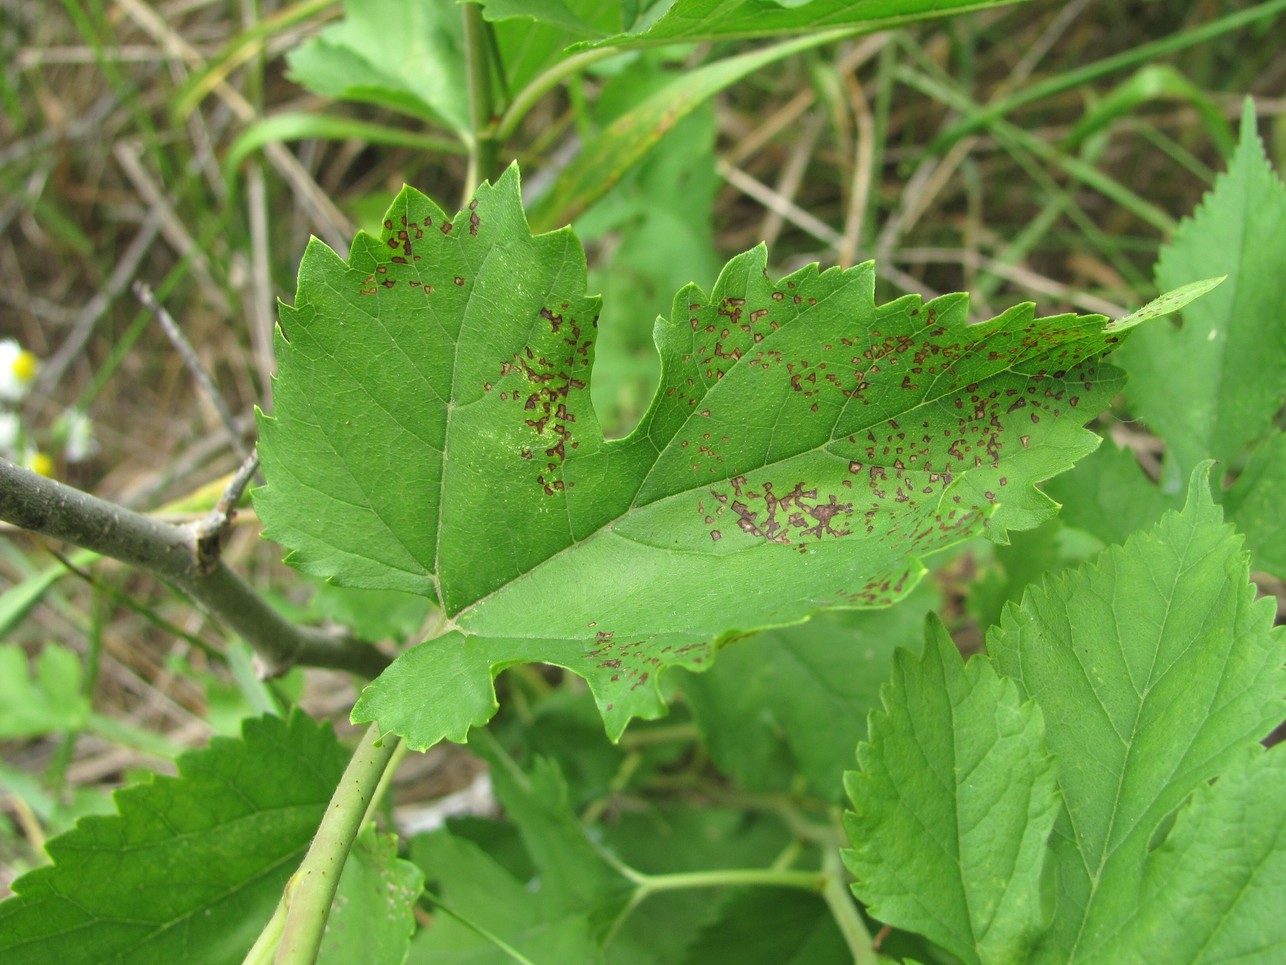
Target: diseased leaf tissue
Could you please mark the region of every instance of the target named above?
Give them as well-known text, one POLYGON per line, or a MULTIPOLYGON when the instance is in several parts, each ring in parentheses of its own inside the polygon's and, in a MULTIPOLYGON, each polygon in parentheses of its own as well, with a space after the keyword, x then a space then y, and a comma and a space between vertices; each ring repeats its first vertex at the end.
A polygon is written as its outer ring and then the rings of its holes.
POLYGON ((463 733, 491 713, 490 675, 514 661, 543 661, 565 666, 588 679, 614 736, 632 716, 662 713, 656 678, 667 665, 705 666, 720 639, 804 619, 818 608, 887 606, 909 590, 923 572, 920 557, 982 531, 1003 540, 1008 529, 1035 526, 1056 508, 1035 486, 1096 447, 1098 439, 1081 427, 1121 387, 1120 373, 1100 361, 1118 339, 1101 316, 1036 318, 1027 304, 980 325, 967 325, 965 295, 875 305, 873 265, 820 272, 815 265, 773 282, 762 246, 729 261, 710 295, 692 285, 677 294, 670 319, 656 323, 663 376, 649 410, 628 438, 606 441, 588 399, 599 301, 586 295, 584 253, 569 228, 532 238, 522 208, 513 167, 452 219, 417 191, 403 190, 385 219, 383 238, 358 235, 347 262, 316 241, 302 263, 296 305, 282 310, 275 415, 262 420, 261 452, 269 485, 255 496, 269 536, 289 547, 292 564, 344 584, 418 592, 440 603, 448 634, 411 651, 369 689, 356 711, 419 744, 463 733), (478 678, 426 718, 424 690, 448 668, 478 678))

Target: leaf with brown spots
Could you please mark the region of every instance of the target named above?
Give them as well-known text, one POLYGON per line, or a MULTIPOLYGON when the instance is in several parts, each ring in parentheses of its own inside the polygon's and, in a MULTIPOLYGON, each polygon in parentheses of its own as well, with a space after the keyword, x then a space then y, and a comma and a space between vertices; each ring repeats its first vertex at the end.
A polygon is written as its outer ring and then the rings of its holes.
POLYGON ((516 662, 562 665, 588 680, 614 738, 632 717, 664 713, 657 682, 668 667, 707 668, 721 642, 759 629, 799 622, 820 609, 884 607, 906 594, 924 572, 923 556, 984 531, 997 540, 1049 518, 1057 507, 1034 486, 1094 449, 1099 439, 1082 427, 1122 385, 1119 372, 1100 362, 1118 339, 1100 316, 1038 318, 1023 304, 984 324, 967 325, 965 295, 874 304, 872 265, 821 271, 814 265, 773 281, 762 246, 728 262, 710 295, 691 285, 676 296, 671 317, 656 326, 663 376, 649 410, 629 437, 606 442, 589 400, 598 300, 586 295, 584 253, 570 229, 532 237, 524 218, 514 168, 452 219, 417 192, 405 189, 388 212, 382 238, 359 234, 346 261, 315 240, 302 261, 296 305, 282 310, 275 415, 261 419, 265 487, 255 497, 269 536, 289 547, 291 564, 342 584, 417 592, 441 606, 444 634, 410 651, 368 688, 354 712, 424 747, 445 736, 460 739, 495 710, 491 675, 516 662))

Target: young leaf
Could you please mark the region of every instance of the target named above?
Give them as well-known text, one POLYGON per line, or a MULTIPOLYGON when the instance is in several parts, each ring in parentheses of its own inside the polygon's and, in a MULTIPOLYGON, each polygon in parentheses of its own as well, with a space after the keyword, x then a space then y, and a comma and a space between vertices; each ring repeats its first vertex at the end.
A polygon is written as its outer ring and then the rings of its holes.
POLYGON ((366 691, 354 712, 424 747, 487 719, 495 702, 489 677, 512 663, 544 661, 587 678, 614 737, 632 717, 661 714, 657 679, 667 666, 707 667, 720 636, 798 622, 819 608, 886 606, 908 592, 925 569, 919 558, 985 530, 996 539, 1049 518, 1056 506, 1034 486, 1093 449, 1098 440, 1080 425, 1120 388, 1119 372, 1099 362, 1117 340, 1100 316, 1035 318, 1031 304, 971 327, 963 294, 874 305, 872 265, 821 272, 813 265, 773 282, 762 246, 730 261, 709 295, 692 285, 675 296, 672 317, 656 325, 663 379, 641 424, 625 439, 605 441, 589 399, 597 300, 586 296, 584 255, 570 229, 532 237, 524 219, 513 167, 453 219, 410 188, 389 209, 382 240, 359 234, 346 261, 314 239, 301 265, 296 305, 282 310, 275 415, 262 418, 260 450, 269 485, 255 494, 267 535, 289 546, 292 565, 340 583, 423 594, 440 605, 452 631, 405 654, 366 691))
POLYGON ((1168 814, 1280 721, 1284 637, 1273 629, 1273 601, 1257 600, 1248 579, 1247 555, 1211 500, 1204 465, 1194 472, 1184 512, 1166 514, 1157 527, 1105 552, 1095 563, 1031 589, 1018 607, 1007 608, 1001 626, 988 636, 988 650, 998 670, 1015 681, 1039 704, 1047 724, 1047 744, 1059 761, 1059 783, 1065 806, 1050 843, 1059 887, 1056 914, 1035 961, 1118 961, 1104 947, 1139 912, 1144 863, 1152 839, 1168 814))
POLYGON ((845 863, 856 879, 852 887, 874 917, 895 926, 922 933, 966 962, 1021 961, 1038 936, 1042 922, 1039 887, 1046 841, 1058 812, 1054 763, 1045 750, 1043 718, 1033 702, 1022 703, 1014 684, 997 676, 987 658, 977 657, 964 664, 941 622, 931 616, 923 655, 915 659, 905 650, 897 654, 892 682, 883 692, 884 709, 871 714, 868 742, 858 746, 858 771, 845 774, 846 790, 856 810, 845 814, 845 827, 854 849, 844 853, 845 863))
POLYGON ((83 726, 91 710, 89 697, 81 691, 82 673, 80 659, 72 650, 54 645, 44 647, 37 657, 34 677, 29 671, 27 657, 23 647, 3 643, 0 647, 0 739, 10 739, 61 731, 77 730, 83 726))
POLYGON ((1282 279, 1286 277, 1286 189, 1272 169, 1256 131, 1254 107, 1248 100, 1242 117, 1240 143, 1228 169, 1192 217, 1184 221, 1171 244, 1163 249, 1156 267, 1157 284, 1163 290, 1218 272, 1227 272, 1228 280, 1183 311, 1183 324, 1144 326, 1120 358, 1130 377, 1127 394, 1132 407, 1167 443, 1167 470, 1163 483, 1174 493, 1199 461, 1210 457, 1227 462, 1269 428, 1286 392, 1286 314, 1281 311, 1282 279))
POLYGON ((7 964, 87 961, 86 949, 93 949, 92 961, 224 962, 242 957, 272 913, 286 880, 303 856, 346 764, 346 755, 330 730, 298 712, 287 721, 272 716, 245 721, 242 739, 215 738, 208 748, 180 756, 177 778, 162 777, 116 792, 117 815, 85 818, 74 829, 47 844, 53 864, 33 871, 14 882, 15 898, 0 904, 0 958, 7 964))
POLYGON ((288 55, 291 78, 318 94, 371 104, 439 123, 461 134, 470 130, 460 14, 454 5, 431 0, 345 0, 345 20, 330 27, 288 55))

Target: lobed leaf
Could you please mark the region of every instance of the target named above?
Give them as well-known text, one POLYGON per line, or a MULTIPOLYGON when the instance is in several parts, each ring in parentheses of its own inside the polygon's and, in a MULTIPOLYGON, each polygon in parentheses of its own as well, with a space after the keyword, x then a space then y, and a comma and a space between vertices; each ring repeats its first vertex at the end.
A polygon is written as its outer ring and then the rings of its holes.
POLYGON ((530 235, 513 167, 452 219, 423 195, 406 188, 386 215, 382 239, 359 234, 346 261, 314 239, 301 264, 296 305, 281 311, 275 415, 261 418, 261 453, 268 486, 254 495, 267 535, 288 546, 291 564, 347 585, 421 593, 442 607, 448 633, 409 652, 366 690, 354 713, 425 747, 487 719, 495 705, 489 677, 512 663, 540 661, 565 667, 587 678, 614 737, 631 717, 660 715, 659 675, 669 666, 707 667, 720 639, 799 621, 819 609, 883 607, 907 593, 925 570, 920 558, 985 530, 996 540, 1050 518, 1056 507, 1034 484, 1064 470, 1098 443, 1081 425, 1120 388, 1119 372, 1099 362, 1119 339, 1101 316, 1036 318, 1029 303, 980 325, 968 325, 965 295, 875 305, 873 265, 823 271, 812 265, 774 282, 762 246, 728 262, 710 294, 688 285, 655 329, 663 379, 640 425, 624 439, 605 440, 589 398, 598 302, 585 294, 584 254, 570 230, 530 235))
POLYGON ((0 904, 0 959, 9 963, 165 961, 221 963, 242 957, 272 913, 286 881, 302 859, 345 766, 347 755, 330 730, 299 712, 287 721, 271 716, 244 721, 242 739, 215 738, 208 748, 180 756, 177 778, 159 777, 115 793, 118 815, 84 818, 75 829, 47 843, 52 863, 14 881, 15 898, 0 904))

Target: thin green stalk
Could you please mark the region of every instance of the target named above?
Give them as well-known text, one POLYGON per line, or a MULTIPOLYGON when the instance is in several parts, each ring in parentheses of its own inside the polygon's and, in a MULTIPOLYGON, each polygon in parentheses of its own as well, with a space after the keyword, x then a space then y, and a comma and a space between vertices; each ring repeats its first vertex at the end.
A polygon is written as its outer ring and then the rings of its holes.
POLYGON ((781 870, 764 868, 744 869, 727 869, 654 875, 646 874, 622 867, 621 871, 634 881, 644 898, 660 892, 701 888, 746 886, 781 887, 808 891, 820 894, 824 885, 824 872, 815 871, 781 870))
POLYGON ((743 886, 778 887, 809 891, 823 898, 858 965, 874 965, 878 960, 869 934, 845 886, 845 876, 836 850, 827 849, 822 869, 815 871, 776 869, 733 869, 652 875, 636 871, 604 851, 604 856, 619 872, 636 886, 626 906, 611 926, 604 942, 606 948, 633 911, 651 895, 666 891, 743 886))
POLYGON ((536 965, 532 961, 497 935, 467 917, 456 912, 436 895, 426 890, 425 895, 435 908, 476 933, 521 965, 536 965))
POLYGON ((1218 19, 1065 72, 1020 90, 991 104, 968 111, 965 118, 933 140, 926 150, 933 153, 943 153, 961 138, 990 126, 1020 106, 1082 86, 1109 74, 1142 64, 1151 63, 1159 58, 1286 11, 1286 0, 1270 0, 1250 9, 1234 12, 1218 19))
POLYGON ((597 48, 576 54, 552 66, 530 81, 516 96, 496 125, 495 135, 498 141, 502 142, 512 136, 525 116, 542 97, 566 78, 575 74, 595 63, 619 54, 620 51, 610 48, 597 48))
POLYGON ((470 146, 469 165, 466 187, 466 202, 475 186, 483 180, 497 176, 498 144, 493 126, 494 103, 491 80, 490 46, 487 24, 483 18, 481 5, 475 3, 462 4, 472 138, 470 146))
POLYGON ((845 874, 837 849, 826 850, 823 862, 823 881, 822 896, 849 948, 856 965, 876 965, 879 959, 870 934, 847 887, 845 874))
POLYGON ((391 735, 380 741, 378 725, 370 725, 347 766, 316 835, 302 864, 288 884, 283 899, 288 905, 279 948, 275 960, 278 965, 311 965, 316 959, 344 865, 382 778, 400 742, 391 735))

